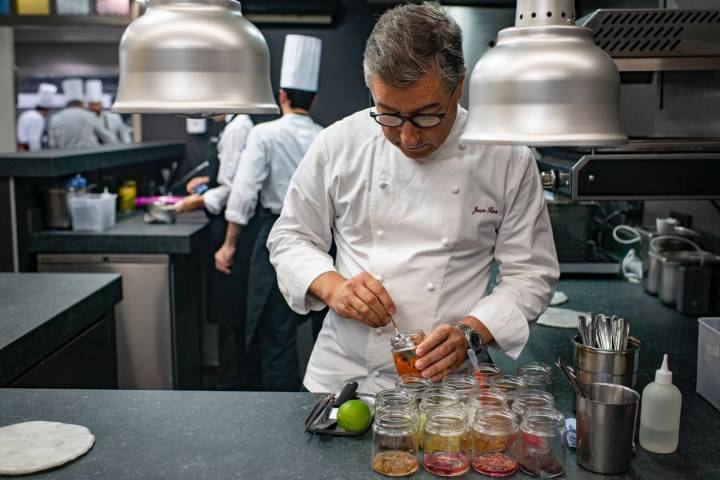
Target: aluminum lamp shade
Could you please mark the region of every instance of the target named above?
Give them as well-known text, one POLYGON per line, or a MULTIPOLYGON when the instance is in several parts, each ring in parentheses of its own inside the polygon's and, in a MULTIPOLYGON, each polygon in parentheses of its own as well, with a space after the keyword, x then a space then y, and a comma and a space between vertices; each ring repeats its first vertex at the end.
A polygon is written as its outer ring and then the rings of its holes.
POLYGON ((206 116, 223 113, 242 113, 271 114, 279 111, 274 99, 270 79, 269 49, 260 31, 251 23, 242 17, 239 3, 233 0, 151 0, 145 14, 131 23, 124 33, 120 44, 119 57, 120 72, 117 97, 112 110, 121 113, 169 113, 193 116, 206 116))
POLYGON ((568 0, 518 0, 517 27, 504 29, 499 33, 496 47, 487 52, 475 66, 470 79, 468 123, 461 137, 461 143, 498 144, 516 144, 534 146, 601 146, 627 143, 627 135, 621 130, 619 112, 620 78, 616 66, 610 57, 593 43, 591 30, 572 25, 575 15, 573 2, 568 0))

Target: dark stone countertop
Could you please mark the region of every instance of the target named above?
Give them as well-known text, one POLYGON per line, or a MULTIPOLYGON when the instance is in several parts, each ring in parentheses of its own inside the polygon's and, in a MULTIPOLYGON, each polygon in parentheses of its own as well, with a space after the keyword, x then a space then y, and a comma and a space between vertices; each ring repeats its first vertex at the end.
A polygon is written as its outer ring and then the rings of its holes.
POLYGON ((195 212, 178 216, 178 221, 174 224, 145 224, 141 211, 127 215, 118 214, 116 226, 102 232, 73 231, 69 230, 44 230, 33 235, 29 251, 36 253, 147 253, 188 254, 194 251, 203 243, 207 221, 203 212, 195 212))
POLYGON ((122 290, 121 275, 114 274, 0 273, 0 385, 6 384, 31 367, 35 365, 90 326, 122 300, 122 290))
MULTIPOLYGON (((117 478, 130 479, 280 479, 355 479, 384 478, 372 472, 370 464, 371 432, 357 438, 323 437, 303 433, 302 421, 318 395, 307 393, 265 393, 231 392, 34 390, 0 390, 0 425, 31 420, 51 420, 85 425, 96 435, 96 444, 87 455, 65 466, 32 478, 65 479, 117 478)), ((660 353, 667 352, 678 384, 684 396, 680 446, 676 453, 667 455, 650 454, 639 448, 630 473, 620 476, 601 476, 584 471, 576 464, 574 450, 567 455, 565 479, 720 479, 720 466, 715 439, 720 428, 720 414, 694 392, 697 325, 695 319, 679 315, 643 293, 640 287, 619 281, 562 281, 560 288, 570 296, 569 308, 623 314, 633 322, 633 333, 646 342, 641 356, 640 389, 645 386, 659 364, 660 353)), ((570 361, 570 330, 534 326, 531 341, 520 360, 554 361, 559 354, 570 361)), ((570 389, 556 377, 555 390, 558 408, 570 414, 570 389)), ((502 359, 501 364, 511 373, 518 362, 502 359)), ((409 478, 435 478, 421 470, 409 478)), ((485 478, 473 472, 460 478, 485 478)), ((531 478, 518 473, 514 478, 531 478)))
POLYGON ((156 160, 184 156, 185 147, 184 143, 170 142, 152 142, 150 143, 99 146, 94 148, 68 150, 50 149, 37 152, 21 152, 0 154, 0 177, 58 177, 97 170, 141 163, 156 160))

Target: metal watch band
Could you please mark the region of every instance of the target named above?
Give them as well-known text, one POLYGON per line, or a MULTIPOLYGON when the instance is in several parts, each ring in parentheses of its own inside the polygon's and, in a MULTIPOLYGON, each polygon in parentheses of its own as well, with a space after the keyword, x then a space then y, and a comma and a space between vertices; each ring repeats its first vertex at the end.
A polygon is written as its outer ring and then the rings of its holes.
POLYGON ((477 355, 482 351, 484 346, 481 336, 471 327, 465 324, 459 322, 454 325, 465 337, 467 342, 468 349, 473 349, 477 355))

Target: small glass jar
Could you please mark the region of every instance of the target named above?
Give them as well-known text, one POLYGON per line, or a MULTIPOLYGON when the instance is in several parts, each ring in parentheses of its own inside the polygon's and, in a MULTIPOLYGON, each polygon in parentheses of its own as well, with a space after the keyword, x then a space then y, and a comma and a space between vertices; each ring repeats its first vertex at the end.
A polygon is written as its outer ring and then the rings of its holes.
POLYGON ((512 475, 518 470, 518 463, 515 456, 517 436, 519 427, 515 415, 510 410, 494 408, 479 411, 472 426, 472 467, 476 472, 492 477, 504 477, 512 475))
POLYGON ((375 409, 376 413, 384 409, 395 410, 404 410, 412 414, 417 415, 417 403, 414 397, 408 392, 396 388, 383 390, 377 393, 375 399, 375 409))
POLYGON ((477 381, 474 376, 463 374, 451 374, 443 378, 442 383, 442 388, 452 391, 458 394, 462 403, 466 403, 468 399, 479 392, 479 387, 477 381))
POLYGON ((525 413, 527 411, 534 408, 554 408, 554 398, 552 394, 541 390, 529 389, 516 392, 516 396, 512 406, 512 411, 517 415, 519 420, 521 420, 525 413))
POLYGON ((462 475, 468 471, 470 467, 469 452, 465 440, 468 436, 468 423, 465 409, 460 404, 452 407, 440 407, 434 410, 428 415, 424 430, 424 446, 423 465, 426 471, 435 475, 449 477, 462 475))
POLYGON ((517 392, 527 388, 527 384, 524 378, 513 376, 506 376, 494 379, 491 384, 491 388, 493 388, 502 391, 505 395, 509 406, 511 407, 517 392))
POLYGON ((419 404, 423 394, 428 388, 432 387, 432 383, 430 380, 419 375, 410 374, 400 376, 396 382, 396 389, 404 391, 408 393, 415 398, 416 402, 419 404))
POLYGON ((467 407, 469 418, 473 421, 476 419, 477 412, 492 409, 509 409, 504 393, 502 391, 493 389, 483 389, 477 394, 470 398, 467 403, 467 407))
MULTIPOLYGON (((419 416, 419 429, 421 433, 424 431, 424 425, 429 414, 434 410, 441 407, 450 407, 460 405, 460 399, 457 393, 437 387, 432 387, 425 390, 422 397, 418 408, 419 416)), ((420 435, 420 447, 422 448, 424 442, 423 435, 420 435)))
POLYGON ((552 367, 548 365, 538 362, 528 362, 519 365, 517 369, 516 374, 518 377, 525 378, 529 389, 542 390, 553 394, 553 386, 552 367))
POLYGON ((496 365, 491 363, 480 363, 472 372, 476 379, 480 388, 483 389, 490 388, 493 379, 503 377, 503 369, 496 365))
POLYGON ((393 336, 390 340, 392 351, 392 355, 398 376, 410 374, 420 375, 420 371, 415 368, 416 354, 416 348, 425 338, 425 333, 421 330, 413 330, 408 332, 403 332, 399 335, 393 336))
POLYGON ((418 428, 417 417, 403 410, 388 409, 380 411, 374 418, 373 431, 372 467, 374 471, 386 476, 406 476, 416 472, 419 466, 418 451, 418 428))
POLYGON ((527 409, 520 424, 520 436, 517 445, 517 457, 520 468, 523 472, 536 477, 555 477, 563 474, 564 470, 566 450, 566 436, 565 417, 558 410, 547 408, 527 409))

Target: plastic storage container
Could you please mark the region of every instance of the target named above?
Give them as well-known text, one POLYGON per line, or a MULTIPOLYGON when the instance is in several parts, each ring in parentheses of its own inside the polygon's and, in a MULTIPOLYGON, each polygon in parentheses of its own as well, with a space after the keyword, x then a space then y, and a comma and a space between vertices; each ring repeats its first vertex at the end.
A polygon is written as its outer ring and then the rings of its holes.
POLYGON ((717 409, 720 410, 720 317, 716 318, 702 318, 698 319, 699 325, 698 351, 697 370, 697 392, 701 395, 717 409))
POLYGON ((69 198, 70 209, 72 221, 72 227, 74 231, 93 231, 100 232, 114 226, 116 221, 116 213, 115 209, 117 194, 104 193, 102 194, 89 194, 73 196, 69 198))

